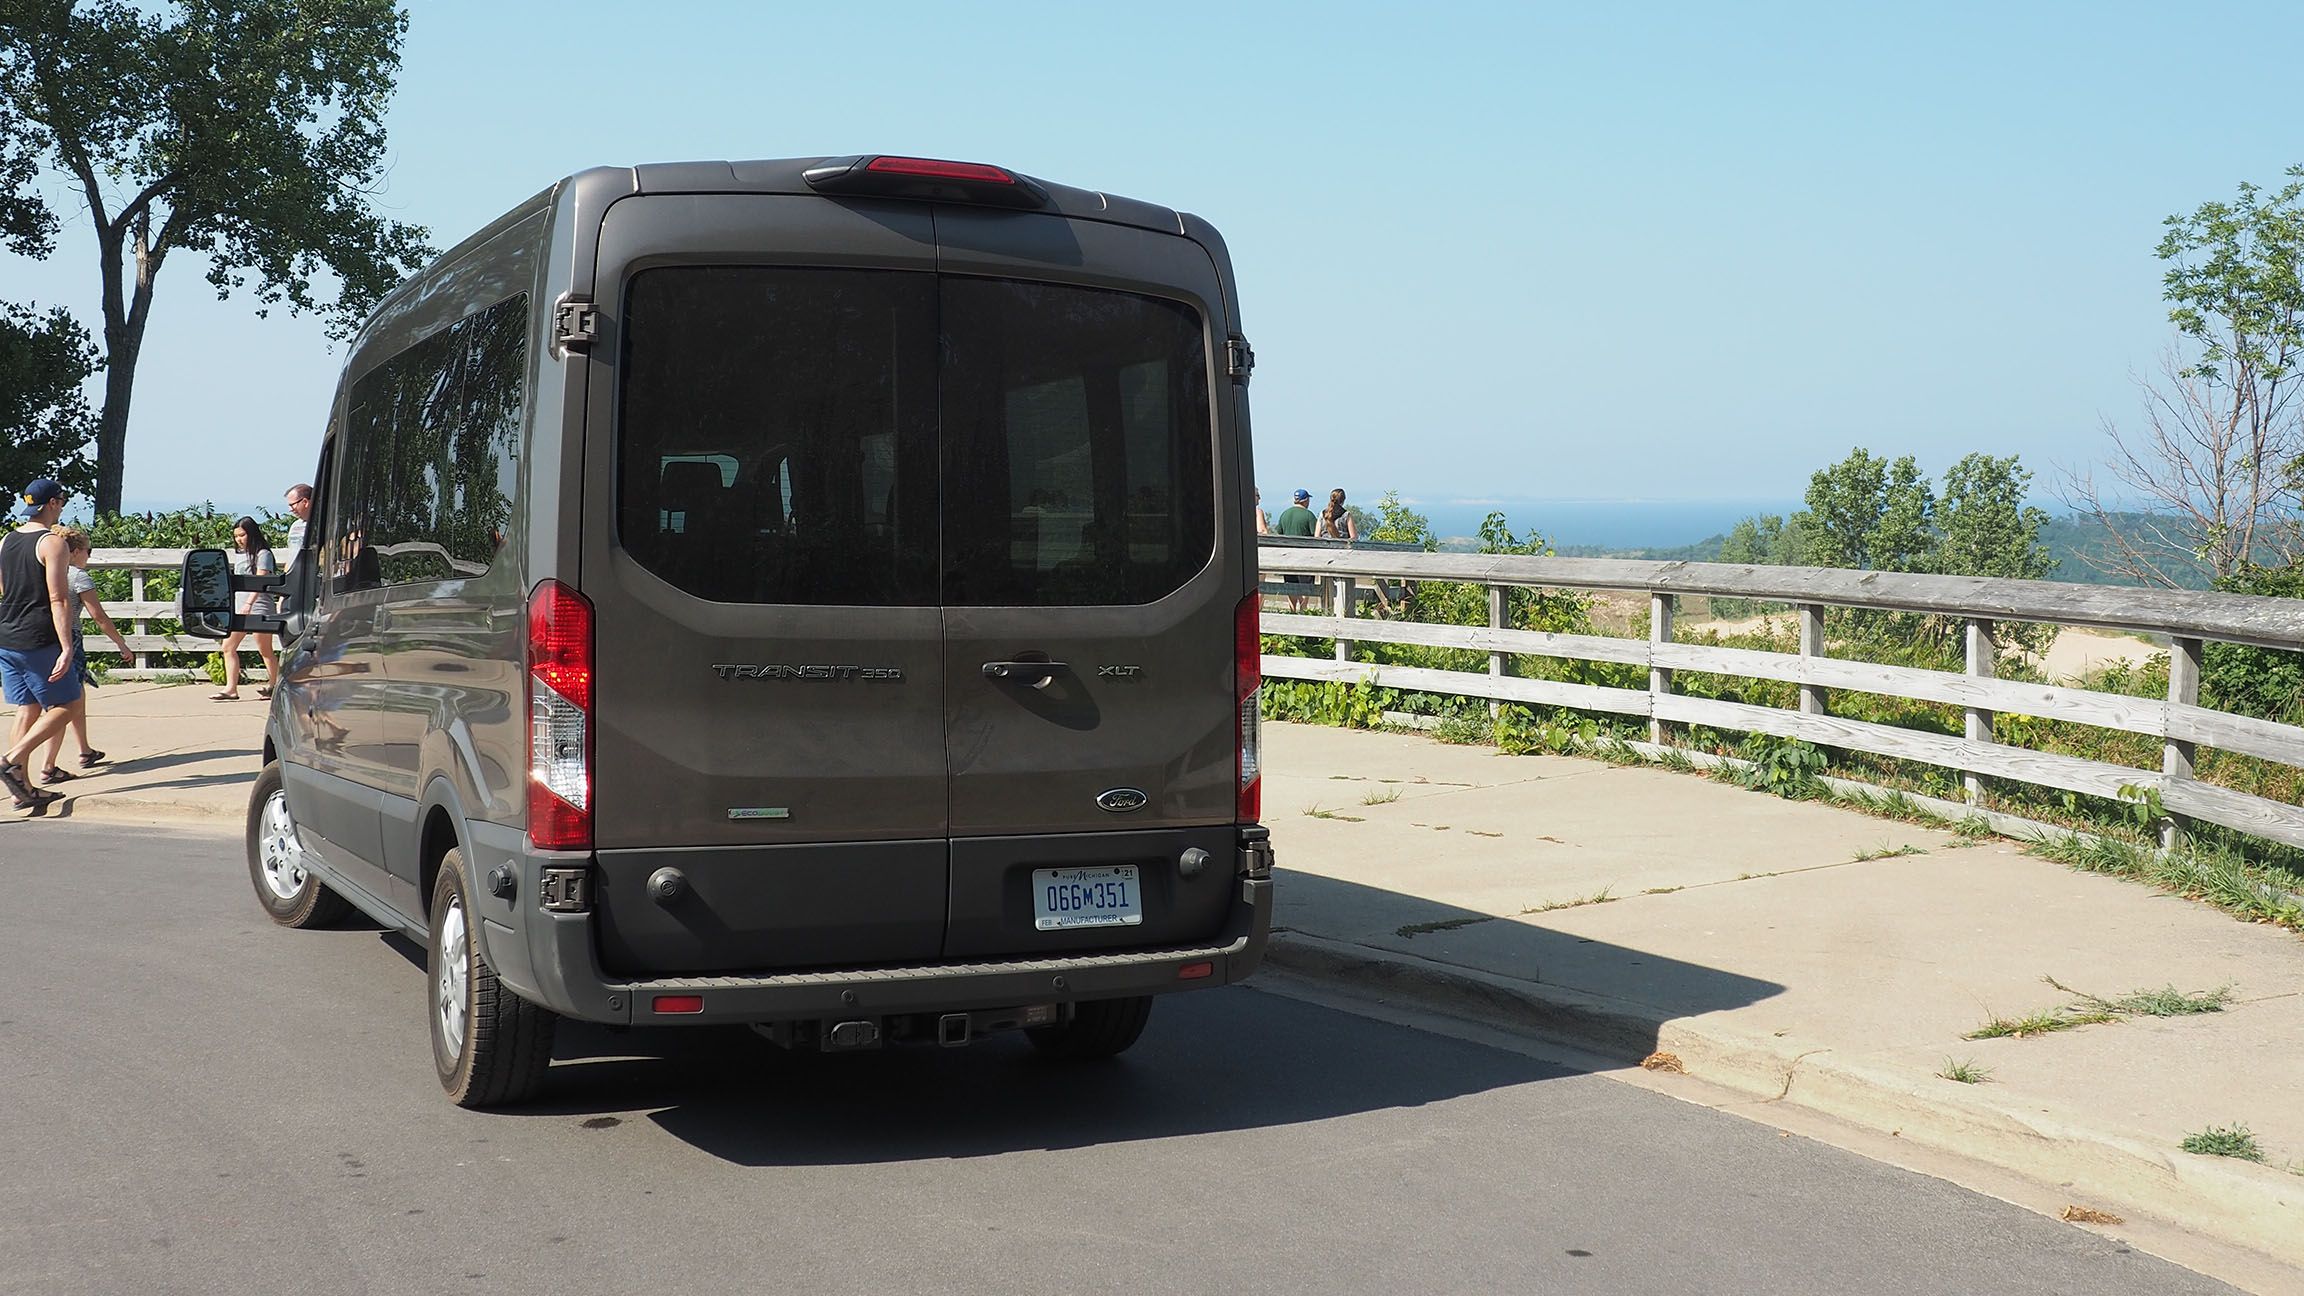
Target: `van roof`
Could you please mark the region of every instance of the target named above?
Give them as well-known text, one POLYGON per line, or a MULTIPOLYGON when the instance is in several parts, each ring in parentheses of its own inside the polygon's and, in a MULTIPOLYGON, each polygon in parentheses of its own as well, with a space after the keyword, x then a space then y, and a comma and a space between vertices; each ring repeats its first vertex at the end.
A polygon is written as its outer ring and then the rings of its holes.
MULTIPOLYGON (((827 157, 789 159, 652 163, 629 168, 640 193, 737 193, 815 194, 802 173, 832 159, 827 157)), ((1170 234, 1185 234, 1184 218, 1173 209, 1121 196, 1054 183, 1010 170, 1011 174, 1040 187, 1051 198, 1046 210, 1066 217, 1118 223, 1170 234)))

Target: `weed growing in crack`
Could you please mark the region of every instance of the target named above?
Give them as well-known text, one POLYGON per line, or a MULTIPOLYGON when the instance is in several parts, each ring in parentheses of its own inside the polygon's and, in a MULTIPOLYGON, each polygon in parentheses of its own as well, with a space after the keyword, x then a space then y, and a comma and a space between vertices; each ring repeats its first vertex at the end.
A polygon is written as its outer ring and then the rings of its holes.
POLYGON ((1868 862, 1887 858, 1924 855, 1927 849, 1911 844, 1891 848, 1884 846, 1877 849, 1858 852, 1849 862, 1853 863, 1868 862))
POLYGON ((1935 1074, 1942 1078, 1969 1085, 1982 1083, 1990 1078, 1991 1070, 1977 1065, 1973 1060, 1957 1060, 1947 1057, 1944 1068, 1935 1074))
POLYGON ((2228 1128, 2213 1126, 2187 1136, 2180 1145, 2183 1151, 2200 1155, 2228 1157, 2263 1164, 2267 1159, 2255 1138, 2245 1125, 2236 1123, 2228 1128))

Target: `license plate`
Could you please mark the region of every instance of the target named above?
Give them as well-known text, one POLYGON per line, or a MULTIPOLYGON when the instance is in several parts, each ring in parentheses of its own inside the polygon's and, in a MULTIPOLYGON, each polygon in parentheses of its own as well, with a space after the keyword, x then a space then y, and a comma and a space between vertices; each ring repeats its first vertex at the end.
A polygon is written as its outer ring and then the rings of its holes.
POLYGON ((1142 924, 1141 890, 1137 865, 1039 869, 1032 872, 1036 930, 1046 931, 1111 926, 1130 926, 1142 924))

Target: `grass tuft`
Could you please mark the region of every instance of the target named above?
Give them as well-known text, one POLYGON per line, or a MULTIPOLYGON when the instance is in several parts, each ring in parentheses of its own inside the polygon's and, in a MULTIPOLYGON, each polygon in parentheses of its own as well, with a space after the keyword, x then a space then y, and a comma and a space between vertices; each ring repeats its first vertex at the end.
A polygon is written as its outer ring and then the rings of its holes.
POLYGON ((2243 919, 2304 932, 2304 896, 2298 895, 2299 880, 2285 871, 2256 865, 2230 847, 2189 845, 2165 852, 2142 842, 2107 836, 2088 838, 2070 834, 2043 838, 2027 852, 2080 870, 2143 882, 2191 899, 2201 900, 2243 919))
POLYGON ((2187 1136, 2180 1145, 2182 1150, 2193 1154, 2234 1158, 2262 1164, 2267 1160, 2254 1135, 2243 1125, 2236 1123, 2230 1127, 2211 1127, 2187 1136))
POLYGON ((1939 1077, 1960 1083, 1973 1085, 1985 1082, 1991 1075, 1990 1069, 1978 1066, 1971 1060, 1957 1060, 1947 1057, 1944 1068, 1936 1073, 1939 1077))
POLYGON ((1887 858, 1924 855, 1928 852, 1923 848, 1916 845, 1908 844, 1892 848, 1884 845, 1880 848, 1858 852, 1849 862, 1868 862, 1887 858))
POLYGON ((1965 1034, 1962 1038, 1970 1040, 2005 1038, 2019 1039, 2071 1029, 2085 1025, 2106 1023, 2117 1020, 2115 1016, 2102 1010, 2061 1007, 2032 1013, 2013 1019, 1993 1015, 1984 1026, 1965 1034))
POLYGON ((1398 787, 1371 790, 1361 799, 1364 806, 1373 806, 1387 804, 1398 801, 1403 793, 1398 787))
POLYGON ((1559 910, 1613 902, 1617 898, 1610 894, 1610 888, 1605 887, 1589 896, 1548 903, 1520 910, 1520 915, 1540 914, 1559 910))
POLYGON ((1316 803, 1305 808, 1302 813, 1308 817, 1345 822, 1365 822, 1364 818, 1344 814, 1326 809, 1316 803))

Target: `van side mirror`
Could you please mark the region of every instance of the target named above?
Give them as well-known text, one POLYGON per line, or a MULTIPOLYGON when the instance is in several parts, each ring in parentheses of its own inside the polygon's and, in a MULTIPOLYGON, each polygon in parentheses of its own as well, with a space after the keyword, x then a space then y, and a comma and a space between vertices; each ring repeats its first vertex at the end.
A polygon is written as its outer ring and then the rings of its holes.
POLYGON ((197 637, 221 639, 231 634, 234 605, 231 570, 227 553, 218 549, 194 549, 185 554, 181 567, 180 604, 181 619, 186 633, 197 637))

